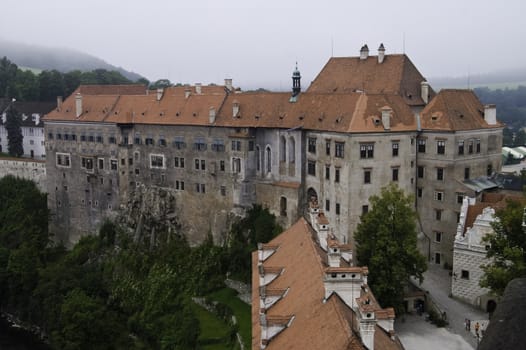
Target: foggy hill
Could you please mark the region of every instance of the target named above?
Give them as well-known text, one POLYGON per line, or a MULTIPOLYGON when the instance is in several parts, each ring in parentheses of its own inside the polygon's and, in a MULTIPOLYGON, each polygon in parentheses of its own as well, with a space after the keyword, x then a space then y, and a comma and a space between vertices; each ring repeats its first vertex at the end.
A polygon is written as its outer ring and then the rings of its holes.
POLYGON ((62 72, 66 72, 74 70, 89 71, 96 69, 104 69, 112 71, 117 71, 130 80, 135 81, 143 76, 110 64, 94 56, 70 49, 60 48, 55 48, 24 44, 10 41, 0 38, 0 58, 5 56, 12 62, 19 66, 44 70, 50 70, 54 69, 62 72))
POLYGON ((481 74, 474 74, 457 77, 435 77, 429 78, 431 85, 438 90, 442 88, 468 88, 468 83, 470 88, 486 86, 492 88, 506 88, 504 87, 514 88, 519 85, 526 85, 526 67, 519 68, 507 69, 481 74))

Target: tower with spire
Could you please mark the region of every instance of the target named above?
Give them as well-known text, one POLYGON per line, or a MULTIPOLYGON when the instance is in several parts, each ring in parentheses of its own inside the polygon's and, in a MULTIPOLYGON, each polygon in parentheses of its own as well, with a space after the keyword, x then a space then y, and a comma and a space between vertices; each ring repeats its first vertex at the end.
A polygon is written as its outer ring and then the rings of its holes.
POLYGON ((300 79, 301 81, 301 76, 300 72, 298 69, 297 61, 296 65, 292 75, 292 80, 293 84, 292 89, 292 95, 290 101, 291 102, 296 102, 297 97, 300 93, 301 91, 301 84, 300 79))

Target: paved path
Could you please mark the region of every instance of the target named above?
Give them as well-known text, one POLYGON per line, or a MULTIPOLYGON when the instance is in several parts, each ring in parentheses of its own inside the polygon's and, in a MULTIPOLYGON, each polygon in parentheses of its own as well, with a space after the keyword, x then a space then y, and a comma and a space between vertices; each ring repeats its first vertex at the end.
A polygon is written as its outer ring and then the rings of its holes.
MULTIPOLYGON (((451 278, 449 275, 449 271, 437 265, 430 264, 427 271, 424 275, 424 281, 421 287, 429 293, 441 309, 446 312, 447 320, 449 324, 443 331, 448 333, 452 336, 456 335, 461 338, 474 349, 477 347, 477 338, 475 335, 474 327, 477 321, 481 327, 481 331, 487 327, 488 321, 488 314, 480 310, 449 297, 451 278), (468 332, 465 327, 465 318, 471 319, 471 328, 468 332)), ((442 331, 437 333, 428 328, 424 327, 421 330, 433 335, 443 333, 442 331)), ((406 327, 400 321, 399 324, 403 333, 406 332, 406 327)), ((410 319, 410 324, 414 323, 418 325, 418 316, 415 320, 410 319)), ((421 343, 421 348, 430 349, 426 344, 421 343)), ((450 349, 457 349, 455 346, 450 349)), ((449 349, 451 347, 441 347, 449 349)), ((458 349, 463 349, 463 347, 458 347, 458 349)), ((448 335, 444 333, 443 336, 448 335)), ((408 350, 412 348, 407 347, 408 350)))

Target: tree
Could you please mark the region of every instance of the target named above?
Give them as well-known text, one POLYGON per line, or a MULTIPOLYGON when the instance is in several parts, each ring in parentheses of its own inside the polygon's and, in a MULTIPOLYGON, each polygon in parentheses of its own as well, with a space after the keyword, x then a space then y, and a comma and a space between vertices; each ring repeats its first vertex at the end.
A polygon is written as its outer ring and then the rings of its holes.
POLYGON ((483 240, 489 247, 487 253, 487 257, 491 261, 487 264, 482 266, 484 273, 483 277, 480 282, 481 286, 491 289, 496 295, 502 295, 507 284, 514 278, 526 276, 526 231, 523 227, 524 203, 519 201, 515 201, 509 200, 505 209, 499 210, 496 215, 497 219, 492 224, 495 233, 486 235, 483 240))
POLYGON ((8 97, 15 93, 15 81, 18 69, 17 65, 13 63, 4 56, 0 61, 0 97, 8 97))
POLYGON ((8 154, 14 157, 19 157, 24 154, 23 145, 23 137, 21 129, 21 124, 22 120, 20 115, 13 105, 12 103, 8 108, 7 112, 5 128, 6 128, 8 140, 8 154))
POLYGON ((372 206, 371 211, 363 216, 356 232, 355 239, 357 246, 357 258, 360 265, 368 267, 370 272, 368 282, 379 302, 384 307, 393 306, 397 312, 403 312, 403 302, 404 288, 412 275, 423 281, 423 273, 427 268, 425 258, 417 251, 416 215, 411 197, 406 195, 398 186, 392 184, 382 189, 380 197, 373 195, 370 199, 372 206))
POLYGON ((151 84, 149 88, 152 89, 158 89, 163 88, 161 89, 167 88, 173 86, 169 79, 159 79, 151 84))

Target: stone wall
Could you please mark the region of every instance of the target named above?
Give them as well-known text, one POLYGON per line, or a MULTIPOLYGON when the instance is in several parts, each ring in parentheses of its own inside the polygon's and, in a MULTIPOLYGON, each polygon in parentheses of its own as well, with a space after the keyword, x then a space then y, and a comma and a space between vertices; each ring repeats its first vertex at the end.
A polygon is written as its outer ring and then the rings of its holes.
POLYGON ((46 192, 46 169, 45 162, 41 161, 37 161, 28 159, 14 158, 0 158, 0 178, 7 175, 11 175, 30 180, 34 181, 38 187, 41 191, 46 192))

